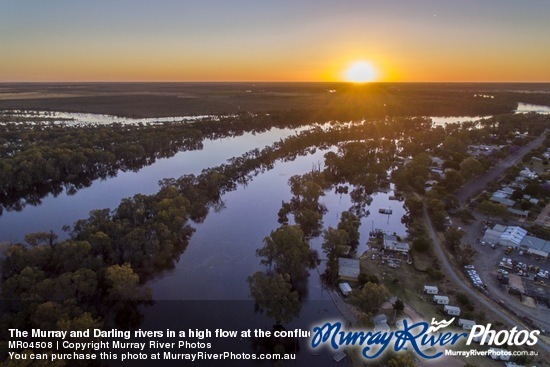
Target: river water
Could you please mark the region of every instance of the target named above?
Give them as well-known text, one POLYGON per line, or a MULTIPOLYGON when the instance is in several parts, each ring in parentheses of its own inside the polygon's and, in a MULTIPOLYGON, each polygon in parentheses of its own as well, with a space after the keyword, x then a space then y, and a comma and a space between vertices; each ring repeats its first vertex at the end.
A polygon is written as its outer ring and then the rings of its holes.
POLYGON ((263 147, 295 133, 295 129, 272 129, 268 132, 252 134, 246 133, 237 137, 203 141, 203 149, 178 153, 172 157, 159 159, 151 165, 142 168, 136 172, 130 171, 120 172, 114 177, 104 180, 95 180, 91 186, 79 190, 76 194, 70 195, 64 191, 57 196, 51 194, 42 199, 42 203, 38 206, 28 205, 21 211, 5 211, 0 217, 0 242, 5 241, 14 242, 22 240, 26 233, 54 230, 59 233, 63 225, 74 223, 77 219, 86 218, 90 210, 106 208, 115 208, 123 198, 130 197, 138 193, 149 194, 156 193, 159 189, 158 181, 167 178, 177 178, 185 174, 199 174, 202 169, 219 165, 231 157, 238 156, 250 150, 263 147))
POLYGON ((520 102, 516 111, 516 113, 525 113, 534 112, 542 114, 550 114, 550 106, 538 105, 523 103, 520 102))
MULTIPOLYGON (((255 256, 255 250, 262 246, 262 239, 278 227, 277 214, 283 200, 288 201, 291 197, 288 179, 293 175, 306 173, 323 162, 326 151, 317 150, 314 154, 299 157, 289 162, 278 162, 273 169, 257 176, 250 183, 224 195, 225 208, 217 212, 212 209, 203 223, 193 225, 196 230, 187 249, 174 270, 149 283, 156 299, 248 299, 248 290, 245 283, 246 277, 261 268, 255 256), (211 286, 205 287, 195 279, 203 279, 211 286)), ((263 134, 245 134, 241 136, 205 142, 202 150, 181 152, 170 158, 161 159, 137 172, 119 172, 117 176, 106 180, 96 180, 90 187, 82 189, 72 195, 63 192, 56 197, 49 195, 37 206, 28 205, 21 211, 4 212, 0 219, 0 242, 20 242, 27 233, 53 230, 61 235, 61 227, 86 217, 90 210, 105 208, 115 208, 123 198, 139 193, 150 194, 157 192, 159 179, 192 173, 197 174, 204 168, 218 165, 233 157, 255 148, 260 148, 295 132, 291 129, 273 129, 263 134)), ((405 211, 401 202, 389 200, 390 192, 374 193, 369 216, 363 219, 360 251, 364 249, 368 233, 373 228, 378 228, 401 235, 406 235, 406 229, 400 220, 405 211), (392 208, 393 214, 388 216, 378 213, 379 208, 392 208)), ((341 212, 349 209, 352 205, 349 195, 326 192, 320 201, 329 209, 324 218, 324 227, 336 226, 341 212)), ((312 239, 312 246, 320 251, 320 239, 312 239)))
MULTIPOLYGON (((313 154, 299 157, 289 162, 277 162, 273 169, 257 176, 249 183, 223 195, 224 206, 219 212, 212 209, 203 223, 192 225, 196 230, 174 269, 159 274, 147 283, 152 291, 155 304, 143 310, 145 328, 158 329, 178 326, 182 328, 194 325, 198 328, 217 327, 227 322, 227 327, 250 327, 254 325, 265 328, 271 327, 272 321, 254 311, 246 279, 255 272, 264 269, 255 253, 263 244, 263 239, 278 227, 277 214, 282 201, 290 201, 291 193, 287 182, 292 175, 303 174, 323 164, 325 151, 318 150, 313 154)), ((191 173, 197 174, 204 168, 216 166, 235 156, 256 148, 260 148, 295 133, 295 129, 272 129, 268 132, 257 134, 246 133, 240 136, 216 140, 206 140, 202 150, 181 152, 170 158, 160 159, 136 172, 119 172, 116 177, 105 180, 96 180, 90 187, 82 189, 72 196, 64 192, 55 197, 51 195, 45 197, 39 206, 28 206, 19 212, 5 212, 0 218, 0 241, 20 242, 26 233, 53 230, 60 234, 61 227, 86 217, 90 210, 116 207, 122 199, 138 193, 151 194, 157 192, 159 180, 191 173)), ((339 297, 324 287, 319 275, 325 269, 322 261, 318 268, 310 270, 301 315, 287 326, 306 328, 327 319, 341 319, 342 315, 332 298, 339 297)), ((402 202, 390 200, 393 190, 372 194, 373 201, 368 207, 370 214, 361 221, 359 254, 365 251, 369 230, 376 228, 405 237, 407 228, 400 222, 405 210, 402 202), (392 208, 392 215, 379 214, 379 208, 392 208)), ((336 227, 341 213, 353 206, 349 195, 326 191, 319 201, 328 208, 323 220, 324 228, 336 227)), ((331 365, 330 352, 320 361, 317 355, 307 349, 301 340, 300 362, 292 365, 304 365, 308 361, 317 365, 331 365)), ((433 118, 436 124, 477 120, 478 116, 462 118, 433 118)), ((310 240, 311 248, 317 251, 322 260, 321 237, 310 240)), ((107 117, 84 116, 90 121, 103 122, 107 117)), ((246 346, 245 350, 252 351, 252 346, 246 346)))

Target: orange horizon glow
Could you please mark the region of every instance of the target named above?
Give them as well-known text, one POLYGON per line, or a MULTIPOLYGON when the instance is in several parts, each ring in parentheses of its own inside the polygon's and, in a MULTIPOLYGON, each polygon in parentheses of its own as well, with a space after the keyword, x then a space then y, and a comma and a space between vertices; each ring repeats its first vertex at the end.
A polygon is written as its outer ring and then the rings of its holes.
POLYGON ((458 2, 405 2, 395 3, 352 0, 345 4, 329 2, 322 7, 313 7, 307 2, 216 2, 217 6, 201 2, 162 2, 163 6, 150 2, 123 0, 112 2, 64 2, 55 6, 40 0, 6 2, 0 13, 0 38, 3 52, 0 61, 0 83, 5 82, 342 82, 354 79, 344 75, 350 64, 361 60, 370 63, 376 72, 376 77, 354 78, 373 82, 550 82, 550 48, 546 46, 550 27, 546 16, 550 11, 550 2, 496 4, 498 0, 489 0, 464 6, 458 2))
POLYGON ((209 54, 182 55, 179 51, 170 52, 170 57, 163 60, 165 53, 160 49, 155 52, 145 52, 145 57, 139 48, 129 53, 118 50, 95 54, 83 51, 74 53, 66 52, 52 53, 38 61, 30 55, 18 57, 13 54, 5 56, 0 69, 0 82, 350 82, 345 73, 355 60, 368 60, 377 74, 369 82, 550 82, 550 71, 542 58, 531 61, 533 68, 523 68, 521 78, 517 77, 517 63, 511 62, 509 58, 504 61, 497 55, 485 61, 470 62, 466 59, 455 58, 454 63, 443 55, 429 59, 410 53, 408 57, 386 51, 382 46, 377 46, 381 50, 366 52, 345 50, 349 45, 335 43, 326 49, 310 50, 301 60, 281 53, 274 58, 256 54, 245 63, 237 53, 227 53, 223 61, 209 54), (5 70, 12 70, 9 76, 5 70), (516 77, 502 77, 508 75, 516 77))
POLYGON ((145 52, 145 57, 139 48, 129 53, 118 50, 95 54, 86 51, 71 53, 67 51, 52 53, 38 61, 30 55, 9 54, 1 61, 0 82, 348 82, 352 80, 344 74, 355 60, 368 60, 377 75, 367 82, 536 82, 541 83, 550 81, 550 71, 543 58, 531 60, 532 68, 523 68, 521 79, 517 75, 517 62, 502 61, 497 54, 486 61, 470 62, 465 58, 455 58, 454 63, 443 55, 429 59, 411 53, 407 57, 384 50, 383 46, 376 46, 381 50, 366 52, 345 50, 350 45, 335 43, 326 49, 310 50, 301 60, 281 53, 274 58, 256 54, 244 63, 239 54, 227 53, 223 61, 209 54, 183 55, 176 50, 163 60, 165 53, 160 49, 155 52, 145 52), (5 70, 11 70, 10 75, 5 70), (502 77, 508 75, 516 77, 502 77))

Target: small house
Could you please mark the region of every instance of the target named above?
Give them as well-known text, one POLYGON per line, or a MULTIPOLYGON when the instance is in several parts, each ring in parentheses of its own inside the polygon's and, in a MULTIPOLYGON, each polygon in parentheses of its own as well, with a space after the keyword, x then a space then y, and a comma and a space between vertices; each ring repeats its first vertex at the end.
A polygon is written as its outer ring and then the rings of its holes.
POLYGON ((346 297, 350 294, 352 290, 349 284, 350 283, 344 282, 339 284, 339 288, 343 295, 346 297))
POLYGON ((458 321, 458 325, 462 327, 465 330, 471 330, 476 324, 477 323, 473 320, 463 319, 459 319, 458 321))
POLYGON ((520 365, 513 362, 505 362, 505 367, 525 367, 525 365, 520 365))
POLYGON ((528 168, 524 168, 523 170, 519 172, 519 175, 522 177, 530 179, 535 179, 537 178, 537 174, 533 171, 532 171, 528 168))
POLYGON ((345 352, 343 351, 341 351, 333 356, 333 360, 338 363, 343 360, 347 356, 345 352))
POLYGON ((398 241, 398 240, 397 236, 384 234, 383 241, 383 246, 385 250, 403 253, 403 254, 407 254, 410 250, 409 244, 405 242, 398 241))
POLYGON ((372 317, 372 321, 374 325, 374 331, 377 332, 385 332, 390 331, 390 327, 387 323, 387 319, 386 315, 382 314, 379 314, 372 317))
POLYGON ((383 314, 379 314, 374 316, 373 315, 372 320, 373 324, 377 325, 378 324, 387 324, 387 316, 383 314))
POLYGON ((424 290, 423 288, 424 293, 428 294, 437 295, 438 293, 438 288, 436 286, 424 285, 424 290))
POLYGON ((351 280, 357 280, 359 276, 360 272, 360 263, 358 259, 338 258, 339 269, 338 273, 339 277, 351 280))
POLYGON ((441 305, 448 305, 449 303, 449 298, 446 296, 434 295, 433 298, 434 303, 441 305))
POLYGON ((447 315, 456 316, 460 316, 461 312, 460 308, 456 306, 445 305, 444 307, 444 311, 447 315))

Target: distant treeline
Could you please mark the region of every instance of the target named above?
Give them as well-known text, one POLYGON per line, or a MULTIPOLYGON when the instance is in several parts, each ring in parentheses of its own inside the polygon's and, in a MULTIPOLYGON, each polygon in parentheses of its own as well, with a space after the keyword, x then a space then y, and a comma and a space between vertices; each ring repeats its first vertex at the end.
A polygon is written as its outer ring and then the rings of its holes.
MULTIPOLYGON (((159 158, 170 157, 180 151, 202 149, 202 140, 241 135, 245 132, 262 132, 274 127, 293 127, 301 125, 283 114, 265 114, 259 115, 241 114, 221 118, 217 120, 205 120, 195 123, 169 123, 150 125, 125 125, 117 124, 74 127, 55 125, 51 122, 39 123, 31 116, 31 122, 8 123, 0 124, 0 209, 19 210, 26 204, 39 204, 41 199, 50 193, 59 194, 64 188, 70 193, 88 186, 96 179, 115 176, 118 171, 136 170, 153 163, 159 158)), ((1 118, 9 122, 9 114, 3 114, 1 118)))
POLYGON ((368 118, 386 116, 473 116, 513 112, 521 90, 526 90, 544 93, 550 89, 548 85, 526 84, 418 83, 376 83, 361 85, 346 83, 247 83, 137 84, 56 85, 13 85, 5 91, 14 93, 15 98, 19 92, 40 90, 44 97, 32 99, 0 99, 0 109, 18 109, 44 111, 84 112, 132 117, 153 117, 199 115, 217 115, 247 112, 254 113, 280 111, 299 111, 316 120, 337 119, 368 118), (479 94, 490 94, 495 98, 482 98, 479 94), (517 91, 503 94, 502 91, 517 91), (82 91, 88 95, 82 97, 82 91), (47 97, 51 93, 55 98, 47 97))

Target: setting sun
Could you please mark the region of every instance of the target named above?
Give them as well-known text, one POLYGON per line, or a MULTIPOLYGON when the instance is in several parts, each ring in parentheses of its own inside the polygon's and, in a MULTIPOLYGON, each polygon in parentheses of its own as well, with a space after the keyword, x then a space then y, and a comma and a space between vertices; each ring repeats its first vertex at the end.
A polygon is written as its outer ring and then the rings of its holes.
POLYGON ((377 73, 373 66, 368 62, 364 61, 359 61, 350 65, 344 73, 344 79, 349 82, 360 83, 371 82, 375 80, 377 76, 377 73))

